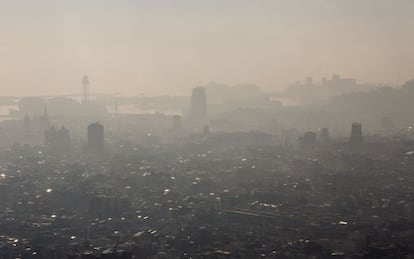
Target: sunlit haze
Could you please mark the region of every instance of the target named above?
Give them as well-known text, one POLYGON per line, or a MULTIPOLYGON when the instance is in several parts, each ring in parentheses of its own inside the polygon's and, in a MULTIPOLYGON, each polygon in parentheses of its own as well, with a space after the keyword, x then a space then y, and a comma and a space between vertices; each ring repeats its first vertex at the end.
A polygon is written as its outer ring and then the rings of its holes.
POLYGON ((336 73, 355 78, 360 82, 381 83, 396 86, 413 77, 414 57, 413 11, 414 1, 408 0, 312 0, 265 0, 261 1, 233 0, 175 0, 134 1, 130 0, 39 0, 33 1, 13 0, 0 0, 0 75, 1 95, 29 95, 75 93, 80 92, 80 81, 83 74, 89 74, 91 92, 108 93, 157 95, 162 94, 189 94, 190 88, 213 81, 229 84, 255 83, 267 91, 279 90, 310 75, 317 79, 336 73))
POLYGON ((414 0, 0 0, 0 258, 43 259, 126 259, 201 258, 205 259, 292 258, 414 258, 414 0))

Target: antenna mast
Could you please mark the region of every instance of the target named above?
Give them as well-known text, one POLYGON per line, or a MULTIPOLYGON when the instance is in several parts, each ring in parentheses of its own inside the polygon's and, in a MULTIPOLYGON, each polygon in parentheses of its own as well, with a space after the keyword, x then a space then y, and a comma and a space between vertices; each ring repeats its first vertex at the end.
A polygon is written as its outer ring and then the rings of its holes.
POLYGON ((84 75, 82 81, 82 103, 85 104, 89 102, 89 79, 87 75, 84 75))

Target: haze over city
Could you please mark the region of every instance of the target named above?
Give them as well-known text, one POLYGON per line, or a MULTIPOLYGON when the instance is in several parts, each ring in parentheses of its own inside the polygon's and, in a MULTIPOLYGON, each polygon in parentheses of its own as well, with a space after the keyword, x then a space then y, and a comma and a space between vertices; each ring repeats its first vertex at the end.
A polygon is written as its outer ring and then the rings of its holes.
POLYGON ((0 26, 2 33, 0 40, 0 82, 3 95, 26 95, 77 93, 81 75, 87 74, 93 79, 94 92, 110 93, 158 95, 187 93, 189 88, 213 81, 229 84, 252 83, 259 85, 266 91, 278 91, 301 78, 311 76, 317 78, 339 72, 364 82, 398 86, 411 78, 414 64, 414 37, 412 31, 414 2, 409 0, 363 0, 319 0, 307 1, 291 0, 259 1, 233 0, 191 1, 187 0, 167 1, 158 0, 152 1, 96 1, 64 0, 10 1, 2 0, 0 4, 0 26))
POLYGON ((329 259, 413 259, 414 254, 414 0, 160 0, 0 0, 0 259, 329 259))

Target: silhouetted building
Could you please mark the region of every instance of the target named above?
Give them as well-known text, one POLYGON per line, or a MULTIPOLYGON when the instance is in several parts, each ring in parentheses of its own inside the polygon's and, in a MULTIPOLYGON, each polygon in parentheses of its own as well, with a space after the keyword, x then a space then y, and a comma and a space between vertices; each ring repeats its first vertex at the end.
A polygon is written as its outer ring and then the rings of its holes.
POLYGON ((319 140, 324 143, 326 143, 330 141, 330 136, 329 129, 327 128, 321 128, 320 133, 319 140))
POLYGON ((43 116, 41 116, 39 121, 40 123, 40 131, 42 135, 48 128, 49 130, 50 124, 48 115, 48 111, 46 102, 45 101, 44 107, 44 111, 43 116))
POLYGON ((322 79, 322 86, 325 86, 337 88, 351 88, 356 86, 357 84, 355 79, 351 78, 342 78, 339 74, 335 74, 333 75, 331 80, 322 79))
POLYGON ((362 126, 360 123, 353 123, 352 126, 350 138, 349 142, 353 145, 357 145, 363 143, 362 126))
POLYGON ((96 154, 102 154, 104 151, 104 126, 97 122, 93 123, 88 126, 88 134, 87 132, 88 140, 88 149, 96 154))
POLYGON ((195 121, 202 121, 206 119, 207 117, 207 108, 206 93, 204 88, 202 87, 195 87, 197 88, 193 88, 192 93, 191 100, 190 115, 192 120, 195 121))
POLYGON ((70 152, 71 139, 69 130, 63 126, 58 130, 57 130, 53 127, 52 126, 49 130, 45 131, 45 137, 44 144, 48 151, 56 155, 68 155, 70 152))
POLYGON ((312 132, 308 131, 310 132, 305 132, 302 139, 301 138, 301 142, 304 147, 314 147, 316 145, 317 141, 317 134, 314 132, 312 132))
POLYGON ((173 128, 174 130, 178 130, 181 129, 181 116, 179 115, 174 115, 172 118, 173 122, 172 120, 173 128))

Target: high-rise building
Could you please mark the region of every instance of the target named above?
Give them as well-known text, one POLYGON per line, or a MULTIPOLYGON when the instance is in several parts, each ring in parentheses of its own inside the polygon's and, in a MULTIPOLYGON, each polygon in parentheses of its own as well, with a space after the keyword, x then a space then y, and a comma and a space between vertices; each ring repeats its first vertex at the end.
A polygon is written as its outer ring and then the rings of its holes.
POLYGON ((195 87, 197 88, 193 88, 192 93, 191 100, 190 115, 192 120, 195 121, 204 121, 207 117, 207 106, 206 93, 204 88, 202 87, 195 87))
POLYGON ((82 103, 85 104, 89 102, 89 79, 87 75, 84 75, 81 82, 82 86, 82 103))
POLYGON ((70 149, 71 141, 70 134, 69 130, 62 126, 61 128, 57 130, 53 127, 52 127, 46 131, 45 132, 44 145, 48 150, 50 152, 53 154, 58 155, 66 155, 70 154, 70 149))
POLYGON ((350 138, 349 140, 350 144, 355 145, 357 145, 363 143, 362 126, 360 123, 353 123, 352 126, 350 138))
POLYGON ((97 154, 102 154, 104 151, 104 126, 97 122, 90 124, 87 131, 88 131, 87 135, 88 139, 88 149, 94 153, 97 154))
POLYGON ((49 130, 50 125, 48 113, 48 109, 46 101, 45 101, 44 105, 44 109, 43 116, 40 117, 40 130, 42 133, 43 134, 48 128, 49 130))
POLYGON ((329 129, 327 128, 321 128, 320 132, 319 139, 321 142, 326 143, 330 141, 330 136, 329 129))
POLYGON ((314 132, 308 131, 310 132, 305 132, 303 136, 302 141, 301 141, 303 146, 306 147, 312 147, 316 146, 317 140, 317 134, 314 132))

